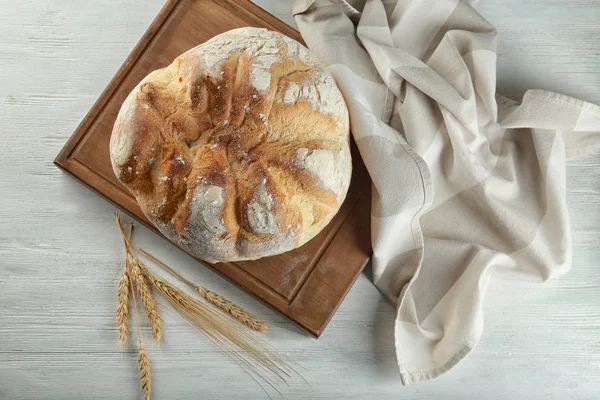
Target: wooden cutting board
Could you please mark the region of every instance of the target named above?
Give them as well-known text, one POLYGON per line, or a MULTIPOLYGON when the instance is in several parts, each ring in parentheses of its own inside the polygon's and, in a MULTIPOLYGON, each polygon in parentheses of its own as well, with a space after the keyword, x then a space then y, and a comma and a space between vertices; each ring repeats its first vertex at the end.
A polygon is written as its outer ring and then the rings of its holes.
MULTIPOLYGON (((128 191, 122 187, 113 173, 109 158, 109 141, 114 121, 122 103, 130 91, 151 71, 168 65, 180 54, 222 32, 242 26, 264 27, 281 32, 301 42, 299 33, 247 0, 170 0, 163 8, 90 111, 56 158, 55 164, 153 230, 161 235, 146 218, 128 191)), ((320 335, 371 255, 370 236, 370 180, 357 152, 353 147, 354 168, 353 178, 346 201, 330 224, 315 238, 300 248, 281 255, 252 261, 207 265, 226 278, 264 303, 292 320, 316 337, 320 335)))

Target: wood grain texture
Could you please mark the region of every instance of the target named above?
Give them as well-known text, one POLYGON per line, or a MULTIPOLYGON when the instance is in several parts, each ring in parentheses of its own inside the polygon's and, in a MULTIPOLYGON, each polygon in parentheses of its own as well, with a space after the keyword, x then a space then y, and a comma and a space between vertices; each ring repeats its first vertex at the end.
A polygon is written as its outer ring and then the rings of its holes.
MULTIPOLYGON (((57 156, 55 164, 157 233, 162 236, 139 208, 135 199, 114 175, 109 156, 109 143, 114 123, 122 103, 136 85, 150 72, 168 65, 179 55, 216 35, 237 27, 254 26, 277 30, 300 41, 300 34, 247 0, 172 0, 167 2, 99 98, 57 156)), ((346 199, 330 223, 314 238, 300 248, 275 256, 252 261, 206 264, 238 286, 296 323, 316 337, 321 334, 347 292, 366 264, 371 253, 370 238, 370 179, 357 151, 353 146, 354 171, 346 199)))
MULTIPOLYGON (((87 2, 33 0, 26 2, 0 0, 0 130, 2 141, 0 148, 0 357, 0 399, 139 399, 139 383, 135 348, 120 349, 115 321, 116 287, 123 261, 122 245, 112 219, 112 206, 56 169, 51 162, 163 5, 163 0, 99 0, 87 2)), ((484 335, 477 349, 454 370, 434 381, 411 387, 400 386, 393 350, 393 311, 370 282, 368 271, 361 275, 318 342, 306 335, 292 323, 264 307, 207 268, 198 268, 196 262, 145 228, 138 228, 134 242, 183 271, 188 278, 203 283, 274 325, 266 337, 269 342, 302 365, 301 372, 311 386, 298 379, 282 390, 290 399, 600 399, 600 155, 569 161, 567 176, 574 249, 572 270, 568 275, 542 285, 492 280, 484 306, 486 315, 484 335)), ((598 1, 482 0, 475 4, 500 32, 499 89, 516 97, 529 87, 541 86, 600 103, 600 29, 598 1)), ((152 363, 154 399, 267 399, 262 390, 163 302, 165 338, 160 348, 150 341, 151 333, 147 322, 142 328, 152 363)), ((281 16, 289 15, 290 1, 261 0, 261 5, 281 16)))

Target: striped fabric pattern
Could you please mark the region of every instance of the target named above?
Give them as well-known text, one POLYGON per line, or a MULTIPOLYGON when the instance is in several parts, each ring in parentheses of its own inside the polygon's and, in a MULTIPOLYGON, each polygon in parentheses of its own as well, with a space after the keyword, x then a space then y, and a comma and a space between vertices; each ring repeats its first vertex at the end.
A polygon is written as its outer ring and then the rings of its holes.
POLYGON ((483 331, 482 305, 490 278, 542 281, 564 274, 570 269, 571 245, 565 186, 565 158, 587 154, 600 148, 600 107, 566 96, 542 90, 529 90, 518 103, 496 94, 496 31, 468 2, 453 0, 295 0, 293 13, 305 41, 333 74, 348 104, 351 118, 351 130, 373 182, 372 210, 373 278, 375 285, 397 308, 395 328, 396 353, 402 381, 406 384, 432 379, 452 368, 474 348, 483 331))

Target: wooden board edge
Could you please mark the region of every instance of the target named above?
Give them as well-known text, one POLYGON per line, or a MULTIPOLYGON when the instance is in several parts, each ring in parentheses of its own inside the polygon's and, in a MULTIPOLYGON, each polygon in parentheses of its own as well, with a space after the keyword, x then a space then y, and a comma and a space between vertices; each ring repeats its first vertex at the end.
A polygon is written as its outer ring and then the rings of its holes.
MULTIPOLYGON (((335 238, 346 223, 349 218, 351 211, 356 207, 360 200, 361 194, 357 193, 355 197, 344 200, 351 202, 342 209, 338 210, 340 220, 337 223, 328 234, 317 252, 317 256, 308 273, 302 279, 298 289, 294 290, 291 297, 287 303, 291 305, 296 297, 300 293, 314 271, 318 266, 327 250, 331 245, 335 238)), ((335 221, 331 221, 330 224, 334 222, 335 221)), ((338 218, 338 215, 334 216, 338 218)))
POLYGON ((350 285, 348 285, 341 298, 337 305, 332 309, 332 313, 330 313, 329 317, 323 322, 321 326, 315 334, 315 338, 319 338, 325 330, 328 325, 333 317, 337 312, 342 303, 345 299, 348 293, 370 260, 370 256, 367 256, 362 265, 358 268, 356 273, 351 281, 350 285))
MULTIPOLYGON (((346 242, 342 238, 343 235, 348 235, 356 237, 354 243, 358 245, 352 248, 357 254, 350 259, 355 260, 362 258, 363 262, 359 265, 354 265, 351 275, 342 275, 350 278, 341 285, 336 285, 337 288, 344 288, 336 293, 334 298, 338 299, 329 309, 327 318, 318 320, 318 322, 308 323, 304 324, 301 318, 296 318, 301 325, 305 326, 314 325, 318 325, 312 333, 317 339, 323 332, 352 287, 354 283, 369 261, 372 255, 372 249, 370 245, 370 240, 363 240, 365 236, 370 237, 370 219, 364 219, 364 215, 370 215, 370 193, 362 193, 354 204, 349 214, 330 245, 307 281, 304 288, 305 291, 298 296, 302 296, 308 293, 312 295, 321 288, 324 282, 338 282, 333 275, 335 274, 335 269, 331 269, 328 263, 331 263, 331 257, 338 261, 339 253, 336 254, 336 241, 346 242), (362 227, 356 222, 364 220, 367 226, 362 227), (364 244, 369 243, 366 247, 361 247, 360 244, 364 244), (321 280, 316 276, 321 274, 321 280), (314 279, 314 283, 310 281, 314 279)), ((343 265, 343 263, 336 262, 333 264, 343 265)), ((309 300, 314 301, 314 296, 309 300)), ((299 301, 303 301, 307 299, 299 299, 299 301)))
MULTIPOLYGON (((311 325, 303 323, 301 320, 296 319, 292 319, 287 315, 283 314, 277 310, 277 312, 301 327, 314 338, 317 339, 321 336, 329 324, 329 323, 346 297, 348 293, 362 272, 369 261, 370 257, 367 257, 364 261, 359 267, 354 275, 350 285, 346 289, 343 294, 340 300, 335 307, 332 308, 332 312, 329 317, 321 322, 318 327, 314 327, 311 325)), ((272 307, 269 308, 273 309, 272 307)))

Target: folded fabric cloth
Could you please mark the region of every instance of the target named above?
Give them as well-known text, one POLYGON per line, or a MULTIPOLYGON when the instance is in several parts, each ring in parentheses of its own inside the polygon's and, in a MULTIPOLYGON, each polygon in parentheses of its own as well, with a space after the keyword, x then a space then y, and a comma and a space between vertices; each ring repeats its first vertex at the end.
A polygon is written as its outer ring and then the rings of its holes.
POLYGON ((407 384, 433 378, 451 369, 474 348, 483 330, 482 305, 489 279, 496 276, 541 281, 566 273, 570 267, 571 247, 565 183, 565 157, 587 154, 600 148, 600 107, 566 96, 542 90, 528 90, 520 104, 496 94, 496 31, 468 3, 455 0, 384 0, 295 0, 293 13, 305 42, 333 74, 348 103, 352 133, 373 181, 372 211, 373 281, 382 293, 397 306, 395 329, 396 352, 402 381, 407 384))

